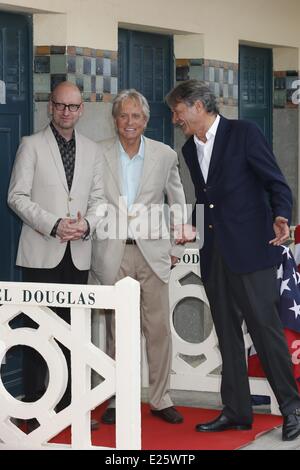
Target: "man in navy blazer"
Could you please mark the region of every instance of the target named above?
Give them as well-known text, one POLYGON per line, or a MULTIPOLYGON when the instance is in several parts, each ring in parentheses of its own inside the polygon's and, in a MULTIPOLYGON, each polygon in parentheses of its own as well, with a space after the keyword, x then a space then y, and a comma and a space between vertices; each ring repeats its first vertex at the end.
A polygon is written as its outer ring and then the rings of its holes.
MULTIPOLYGON (((278 246, 288 239, 292 205, 292 194, 277 164, 271 149, 262 133, 253 123, 241 120, 228 120, 219 115, 216 98, 202 81, 190 80, 180 84, 169 93, 166 99, 173 113, 173 122, 189 137, 182 150, 195 187, 196 203, 204 205, 204 245, 200 252, 201 275, 209 302, 218 338, 223 363, 221 392, 224 408, 220 416, 214 421, 196 425, 196 432, 213 432, 231 429, 250 429, 252 424, 252 410, 242 329, 241 324, 243 316, 269 381, 284 417, 282 440, 292 440, 300 435, 300 399, 292 372, 290 358, 278 312, 279 293, 277 284, 276 269, 282 255, 278 246)), ((190 241, 191 235, 183 235, 181 242, 190 241)), ((193 219, 194 226, 196 221, 196 207, 193 219)))

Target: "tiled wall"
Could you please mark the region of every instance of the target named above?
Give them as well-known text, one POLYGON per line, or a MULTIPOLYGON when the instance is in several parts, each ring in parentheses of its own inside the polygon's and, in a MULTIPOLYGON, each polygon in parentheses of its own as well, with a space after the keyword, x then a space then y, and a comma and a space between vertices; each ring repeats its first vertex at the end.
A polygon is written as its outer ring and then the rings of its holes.
POLYGON ((274 71, 274 108, 297 108, 298 105, 292 102, 292 96, 295 90, 292 85, 294 81, 298 80, 300 75, 297 71, 291 70, 287 71, 274 71))
POLYGON ((48 101, 49 94, 55 85, 61 81, 68 80, 76 84, 82 92, 84 101, 90 102, 111 101, 113 96, 117 93, 117 77, 118 73, 117 52, 80 47, 70 46, 36 46, 34 53, 34 93, 35 101, 48 101))
POLYGON ((232 106, 238 106, 238 64, 213 60, 199 59, 176 59, 176 78, 177 82, 190 79, 197 79, 205 81, 218 98, 221 105, 232 106))

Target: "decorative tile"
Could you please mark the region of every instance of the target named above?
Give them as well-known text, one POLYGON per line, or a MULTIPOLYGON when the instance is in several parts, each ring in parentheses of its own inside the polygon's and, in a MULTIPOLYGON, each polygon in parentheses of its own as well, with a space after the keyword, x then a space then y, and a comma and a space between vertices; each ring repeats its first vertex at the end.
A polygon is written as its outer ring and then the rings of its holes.
POLYGON ((37 46, 35 50, 35 55, 39 55, 37 56, 44 55, 50 55, 50 46, 37 46))
POLYGON ((50 58, 50 68, 51 74, 62 74, 66 72, 66 56, 62 55, 51 55, 50 58))
POLYGON ((204 67, 202 66, 191 66, 189 74, 190 78, 191 79, 195 79, 203 81, 204 79, 204 67))
POLYGON ((68 46, 67 49, 67 54, 72 56, 76 56, 76 47, 74 46, 68 46))
POLYGON ((34 92, 37 93, 50 93, 51 89, 50 84, 51 86, 50 79, 50 75, 48 74, 44 74, 38 73, 40 74, 34 74, 34 78, 33 82, 34 92))
POLYGON ((204 60, 202 59, 190 59, 190 65, 193 66, 202 66, 204 64, 204 60))
POLYGON ((118 92, 118 79, 114 77, 112 77, 111 80, 111 94, 117 94, 118 92))
POLYGON ((83 94, 83 99, 90 102, 110 101, 117 92, 118 86, 118 53, 114 51, 95 49, 87 47, 67 46, 60 46, 53 45, 49 46, 38 46, 35 48, 34 67, 34 97, 36 101, 47 101, 50 91, 59 83, 67 79, 71 82, 77 85, 83 94))
POLYGON ((106 76, 111 76, 111 60, 107 58, 104 58, 103 61, 103 75, 106 76))
MULTIPOLYGON (((93 75, 91 77, 91 92, 96 94, 96 77, 97 76, 93 75)), ((95 102, 96 100, 96 95, 95 97, 95 102)))
POLYGON ((118 77, 118 64, 117 60, 111 60, 111 76, 114 77, 118 77))
POLYGON ((76 55, 80 56, 81 54, 81 56, 84 55, 83 52, 83 48, 81 47, 76 47, 76 55))
POLYGON ((50 57, 48 56, 36 56, 34 60, 34 72, 37 73, 50 73, 50 57))
POLYGON ((67 76, 67 80, 72 83, 76 85, 77 85, 76 80, 76 74, 68 74, 67 76))
POLYGON ((91 85, 91 76, 84 75, 83 78, 84 93, 89 92, 93 91, 92 90, 91 85))
POLYGON ((84 57, 83 60, 83 73, 87 75, 90 75, 91 73, 91 59, 87 57, 84 57))
POLYGON ((215 80, 215 72, 214 74, 215 70, 214 67, 209 67, 209 78, 208 78, 210 82, 214 82, 215 80))
POLYGON ((60 83, 67 80, 67 75, 65 74, 51 74, 51 91, 60 83))
POLYGON ((80 91, 83 92, 84 88, 83 75, 81 76, 76 75, 76 84, 80 91))
POLYGON ((91 73, 92 77, 94 75, 96 75, 96 58, 91 58, 91 73))
POLYGON ((180 67, 176 67, 176 81, 184 81, 189 79, 189 67, 185 66, 178 66, 180 67))
POLYGON ((77 56, 76 59, 76 72, 78 75, 82 75, 83 73, 84 67, 83 63, 84 65, 84 58, 79 56, 77 56))
POLYGON ((96 76, 96 92, 98 93, 102 93, 103 91, 103 76, 96 76))
POLYGON ((103 85, 103 89, 104 93, 111 93, 111 78, 109 77, 105 77, 104 75, 103 85))
POLYGON ((76 73, 76 57, 74 56, 68 56, 67 61, 67 69, 68 73, 76 73))
POLYGON ((66 51, 66 46, 52 46, 54 45, 50 46, 50 54, 53 55, 55 54, 60 55, 65 55, 66 51))
POLYGON ((91 57, 92 53, 92 49, 90 48, 83 48, 83 55, 89 57, 91 57))
POLYGON ((96 74, 99 75, 103 75, 104 66, 103 65, 103 58, 97 57, 96 60, 96 74))

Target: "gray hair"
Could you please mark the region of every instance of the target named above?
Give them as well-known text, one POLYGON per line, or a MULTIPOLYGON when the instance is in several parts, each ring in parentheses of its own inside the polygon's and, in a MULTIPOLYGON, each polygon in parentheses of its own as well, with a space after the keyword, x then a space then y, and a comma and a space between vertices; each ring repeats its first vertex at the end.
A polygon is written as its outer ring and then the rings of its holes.
POLYGON ((140 93, 134 89, 125 89, 118 93, 118 95, 113 99, 112 115, 115 120, 118 117, 123 101, 129 99, 134 101, 140 105, 147 122, 149 121, 150 117, 150 108, 147 99, 140 93))
POLYGON ((216 96, 215 96, 204 82, 196 80, 188 80, 181 83, 168 93, 165 99, 169 107, 172 108, 181 102, 185 103, 188 106, 193 106, 196 101, 201 101, 206 111, 213 114, 219 114, 219 109, 216 96))

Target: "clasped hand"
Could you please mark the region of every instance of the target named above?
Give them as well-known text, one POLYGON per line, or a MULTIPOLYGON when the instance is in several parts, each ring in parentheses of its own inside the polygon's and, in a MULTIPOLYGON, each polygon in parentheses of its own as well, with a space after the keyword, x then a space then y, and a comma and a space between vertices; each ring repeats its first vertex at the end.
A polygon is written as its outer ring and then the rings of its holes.
POLYGON ((60 239, 62 243, 69 241, 79 240, 84 236, 88 229, 88 226, 86 221, 82 216, 80 212, 77 213, 77 219, 62 219, 59 224, 57 230, 56 234, 60 239))

